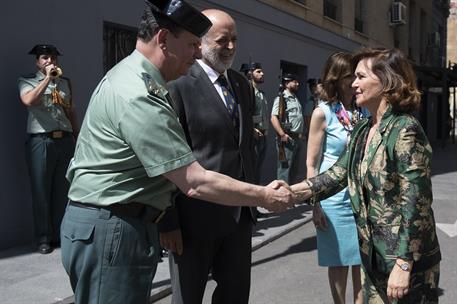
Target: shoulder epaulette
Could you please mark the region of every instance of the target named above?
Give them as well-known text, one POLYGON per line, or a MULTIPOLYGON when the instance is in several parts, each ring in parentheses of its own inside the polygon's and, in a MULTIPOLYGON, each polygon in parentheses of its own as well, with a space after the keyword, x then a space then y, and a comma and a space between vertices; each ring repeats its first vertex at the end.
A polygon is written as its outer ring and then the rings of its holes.
POLYGON ((142 73, 142 77, 145 83, 147 90, 149 94, 154 95, 159 97, 163 97, 163 90, 164 88, 153 79, 150 75, 146 73, 142 73))

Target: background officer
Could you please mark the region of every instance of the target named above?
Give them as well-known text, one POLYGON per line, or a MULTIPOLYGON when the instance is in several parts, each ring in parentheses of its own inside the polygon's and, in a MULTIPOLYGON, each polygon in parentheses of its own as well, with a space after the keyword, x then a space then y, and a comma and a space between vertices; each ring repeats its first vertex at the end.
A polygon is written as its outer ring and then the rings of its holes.
POLYGON ((283 75, 282 80, 284 89, 283 93, 285 104, 285 118, 283 123, 278 116, 279 114, 279 95, 274 101, 271 116, 271 122, 277 134, 278 142, 283 143, 286 160, 285 162, 278 161, 278 168, 277 173, 278 179, 284 180, 288 183, 293 183, 297 175, 298 166, 299 162, 298 158, 300 146, 303 141, 303 136, 304 120, 301 105, 295 93, 298 91, 299 85, 298 79, 296 75, 287 73, 283 75))
POLYGON ((264 83, 264 73, 261 64, 257 62, 243 63, 239 71, 244 73, 250 82, 254 90, 255 98, 255 108, 253 117, 255 140, 255 144, 257 156, 257 167, 259 175, 260 173, 260 169, 265 157, 266 147, 266 137, 268 133, 269 122, 267 110, 268 104, 265 94, 259 87, 264 83))
POLYGON ((51 253, 53 245, 59 245, 59 233, 60 223, 64 212, 68 188, 68 183, 65 178, 65 173, 74 150, 74 141, 78 133, 78 127, 73 109, 71 88, 69 79, 61 76, 62 72, 57 65, 57 56, 61 55, 54 45, 37 45, 28 53, 36 56, 36 65, 38 69, 36 73, 21 77, 18 81, 19 91, 21 100, 28 110, 26 153, 31 185, 35 228, 35 233, 38 243, 38 251, 43 254, 51 253))

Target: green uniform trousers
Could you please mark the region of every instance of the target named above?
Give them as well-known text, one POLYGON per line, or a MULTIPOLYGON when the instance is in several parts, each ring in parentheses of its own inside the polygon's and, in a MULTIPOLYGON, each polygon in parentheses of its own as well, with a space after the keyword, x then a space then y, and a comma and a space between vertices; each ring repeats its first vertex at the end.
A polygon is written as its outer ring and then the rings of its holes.
POLYGON ((295 183, 297 178, 299 174, 299 156, 300 156, 299 152, 302 146, 303 140, 298 138, 299 137, 294 137, 292 141, 287 142, 284 146, 285 154, 287 160, 287 164, 278 161, 277 174, 277 179, 286 181, 289 185, 295 183))
POLYGON ((111 211, 101 208, 82 208, 68 204, 61 228, 61 252, 63 265, 69 276, 71 285, 75 295, 75 304, 109 303, 130 304, 144 304, 148 303, 153 278, 157 267, 159 247, 156 225, 140 217, 135 218, 126 216, 120 217, 113 215, 111 211))
POLYGON ((59 230, 61 222, 65 209, 69 186, 69 184, 65 177, 66 171, 74 152, 74 140, 70 133, 66 133, 66 136, 56 139, 49 138, 46 134, 38 134, 30 135, 26 143, 26 158, 29 170, 33 207, 35 233, 38 243, 43 243, 58 242, 60 234, 59 230))

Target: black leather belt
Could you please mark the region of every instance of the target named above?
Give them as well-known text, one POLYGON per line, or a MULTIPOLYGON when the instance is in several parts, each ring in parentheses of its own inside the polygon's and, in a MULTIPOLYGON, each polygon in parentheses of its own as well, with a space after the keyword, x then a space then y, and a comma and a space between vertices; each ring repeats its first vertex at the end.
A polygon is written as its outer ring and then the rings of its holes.
POLYGON ((72 201, 69 201, 69 205, 76 207, 87 209, 97 210, 104 209, 109 210, 113 214, 120 217, 145 218, 144 219, 149 222, 158 223, 163 216, 166 210, 160 210, 150 206, 140 203, 132 202, 125 204, 114 204, 106 206, 99 206, 91 204, 72 201))
POLYGON ((46 137, 54 139, 58 139, 66 137, 72 135, 72 133, 67 131, 55 130, 57 131, 53 131, 44 133, 30 133, 29 136, 32 137, 46 137))

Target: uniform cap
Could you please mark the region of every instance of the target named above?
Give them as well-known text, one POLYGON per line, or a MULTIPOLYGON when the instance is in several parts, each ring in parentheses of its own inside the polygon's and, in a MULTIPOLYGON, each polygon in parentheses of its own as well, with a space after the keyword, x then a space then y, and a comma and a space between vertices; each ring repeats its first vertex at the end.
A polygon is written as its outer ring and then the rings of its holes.
POLYGON ((35 45, 28 53, 28 54, 40 56, 41 55, 51 55, 58 56, 62 55, 57 49, 55 46, 46 44, 38 44, 40 45, 35 45))
POLYGON ((152 8, 153 12, 157 13, 169 19, 181 27, 198 37, 201 37, 208 31, 212 24, 210 20, 204 15, 199 11, 184 1, 182 0, 147 0, 147 4, 152 8))
POLYGON ((298 82, 298 78, 297 75, 290 73, 285 73, 284 75, 283 73, 282 80, 284 81, 288 81, 297 80, 298 82))
POLYGON ((247 73, 245 72, 252 71, 258 69, 262 69, 262 67, 260 63, 256 62, 253 62, 249 63, 243 63, 240 68, 240 72, 247 73))

